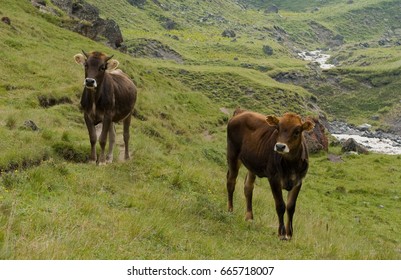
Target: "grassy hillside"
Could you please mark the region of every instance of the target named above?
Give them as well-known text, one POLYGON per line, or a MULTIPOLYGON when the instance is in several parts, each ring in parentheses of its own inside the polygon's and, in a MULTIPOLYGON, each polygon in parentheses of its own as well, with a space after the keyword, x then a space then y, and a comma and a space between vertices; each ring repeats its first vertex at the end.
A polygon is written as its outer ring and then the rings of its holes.
MULTIPOLYGON (((383 129, 399 130, 394 124, 394 119, 400 117, 395 93, 399 87, 398 74, 401 60, 399 54, 401 38, 401 23, 399 16, 401 7, 397 1, 382 1, 376 0, 347 2, 343 1, 247 1, 247 5, 240 1, 147 1, 138 7, 121 0, 116 1, 115 9, 109 9, 104 1, 90 0, 89 2, 99 7, 104 18, 115 18, 122 28, 129 51, 145 38, 155 40, 172 49, 182 56, 183 64, 206 65, 212 67, 229 66, 228 72, 239 71, 243 73, 243 68, 255 70, 261 73, 249 72, 249 76, 256 76, 266 80, 276 76, 280 73, 294 72, 311 78, 304 82, 290 81, 290 83, 300 84, 316 96, 317 103, 327 114, 329 118, 335 118, 357 124, 368 122, 383 129), (299 59, 295 52, 303 50, 312 50, 319 48, 333 56, 331 60, 340 66, 340 70, 334 69, 323 73, 312 66, 299 59), (265 13, 264 8, 276 4, 279 8, 279 14, 265 13), (235 32, 235 38, 222 37, 223 30, 231 30, 235 32), (267 55, 262 51, 265 46, 272 47, 273 55, 267 55), (371 116, 379 117, 379 122, 371 121, 371 116), (166 22, 175 23, 166 29, 166 22)), ((189 75, 198 77, 197 72, 189 75)), ((296 91, 304 92, 297 87, 296 91)), ((268 80, 268 86, 272 83, 268 80)))
MULTIPOLYGON (((0 23, 0 53, 2 60, 0 71, 0 170, 0 259, 401 259, 399 228, 401 221, 400 211, 401 179, 400 157, 383 155, 343 156, 343 162, 331 163, 325 154, 313 155, 311 166, 298 201, 295 217, 295 234, 292 242, 280 242, 276 235, 277 220, 273 201, 266 179, 257 181, 254 197, 255 222, 244 222, 245 202, 242 191, 244 172, 240 176, 235 197, 235 213, 226 212, 225 165, 225 126, 230 114, 237 105, 266 113, 281 113, 290 109, 303 114, 316 114, 309 106, 312 93, 298 86, 279 83, 271 78, 272 73, 284 71, 302 71, 306 63, 293 57, 288 49, 268 38, 248 43, 255 34, 247 33, 249 17, 240 18, 245 24, 236 43, 221 37, 221 27, 216 23, 210 25, 192 24, 194 16, 173 18, 182 26, 179 30, 166 31, 156 20, 145 17, 154 12, 170 14, 151 3, 143 8, 130 7, 123 1, 115 1, 115 9, 111 10, 101 6, 101 1, 89 1, 98 4, 104 17, 113 17, 112 11, 123 11, 118 21, 128 42, 141 38, 152 38, 172 47, 184 57, 184 63, 148 58, 134 58, 59 27, 60 21, 33 8, 29 1, 3 0, 0 15, 11 18, 11 26, 0 23), (100 167, 88 164, 89 142, 79 103, 82 88, 83 70, 71 58, 82 49, 106 51, 120 61, 122 69, 130 75, 139 88, 136 118, 132 122, 131 161, 118 161, 120 151, 116 148, 115 163, 100 167), (266 56, 261 49, 264 44, 275 46, 273 56, 266 56), (33 130, 24 123, 30 119, 40 130, 33 130), (61 103, 54 106, 46 106, 52 99, 61 103), (267 66, 267 72, 258 70, 258 66, 267 66), (167 35, 178 35, 178 41, 167 35), (244 67, 241 63, 250 64, 254 67, 244 67)), ((224 0, 225 10, 239 12, 240 7, 224 0)), ((117 144, 122 145, 122 127, 117 125, 117 144)), ((199 10, 190 4, 192 12, 197 18, 199 10)), ((339 154, 338 148, 334 148, 329 152, 339 154)), ((213 0, 211 5, 217 12, 217 5, 213 0)), ((248 15, 259 14, 253 10, 248 15)))

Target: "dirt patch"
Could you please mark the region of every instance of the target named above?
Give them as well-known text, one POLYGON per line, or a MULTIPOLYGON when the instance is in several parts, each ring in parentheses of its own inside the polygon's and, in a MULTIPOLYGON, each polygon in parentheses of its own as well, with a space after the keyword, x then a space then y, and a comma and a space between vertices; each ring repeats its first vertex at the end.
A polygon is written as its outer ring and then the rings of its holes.
POLYGON ((310 21, 309 25, 312 29, 319 42, 323 42, 324 43, 329 47, 334 47, 341 46, 344 42, 344 38, 342 35, 336 34, 331 30, 327 28, 321 24, 315 21, 310 21))
POLYGON ((71 99, 68 97, 62 97, 58 98, 45 96, 39 96, 38 99, 40 106, 44 108, 48 108, 56 105, 63 104, 71 104, 73 103, 71 99))
POLYGON ((220 107, 222 108, 219 108, 221 112, 227 115, 231 116, 232 112, 231 114, 230 110, 224 107, 220 107))
POLYGON ((88 161, 90 152, 88 149, 81 147, 74 146, 74 145, 70 143, 60 142, 55 144, 52 147, 55 152, 60 156, 66 160, 69 161, 77 163, 84 163, 88 161))
POLYGON ((129 54, 135 57, 145 57, 161 59, 172 60, 176 61, 178 63, 182 64, 184 61, 183 57, 177 52, 172 49, 168 46, 163 44, 159 41, 152 39, 141 38, 132 40, 126 42, 127 50, 129 54))
POLYGON ((50 156, 48 153, 44 153, 42 156, 35 159, 30 159, 26 158, 20 161, 12 161, 8 163, 8 164, 4 166, 0 166, 0 176, 4 173, 8 173, 13 172, 17 170, 24 170, 33 167, 38 166, 44 161, 49 160, 50 156))

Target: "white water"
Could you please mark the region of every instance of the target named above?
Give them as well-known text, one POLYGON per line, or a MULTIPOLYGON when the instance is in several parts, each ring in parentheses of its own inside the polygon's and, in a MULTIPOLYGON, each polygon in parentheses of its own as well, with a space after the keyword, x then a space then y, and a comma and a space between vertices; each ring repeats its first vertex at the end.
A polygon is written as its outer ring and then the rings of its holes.
POLYGON ((353 138, 357 143, 361 144, 366 147, 369 151, 377 153, 389 154, 396 155, 401 154, 401 146, 397 143, 389 139, 374 138, 366 137, 358 135, 340 134, 332 134, 334 137, 341 141, 342 140, 346 140, 350 138, 353 138))
POLYGON ((327 54, 323 54, 320 50, 317 50, 313 51, 304 51, 297 54, 304 60, 315 62, 319 64, 320 68, 325 69, 329 69, 335 67, 335 65, 326 63, 327 61, 330 57, 331 56, 327 54))

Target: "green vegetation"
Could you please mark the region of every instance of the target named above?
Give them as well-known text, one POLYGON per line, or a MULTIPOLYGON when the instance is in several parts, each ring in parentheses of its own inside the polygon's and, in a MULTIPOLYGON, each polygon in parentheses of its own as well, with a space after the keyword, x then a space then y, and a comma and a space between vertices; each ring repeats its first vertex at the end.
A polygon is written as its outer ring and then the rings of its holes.
MULTIPOLYGON (((254 194, 255 219, 252 223, 244 222, 245 202, 242 190, 243 170, 238 181, 233 215, 226 211, 225 164, 225 128, 232 111, 238 106, 269 114, 292 110, 302 114, 318 114, 311 100, 316 99, 329 118, 343 118, 353 121, 365 121, 375 113, 383 117, 376 125, 386 125, 385 116, 396 114, 399 67, 399 47, 358 49, 351 51, 354 43, 346 33, 346 49, 331 51, 341 58, 342 67, 318 74, 323 80, 313 80, 304 87, 281 83, 271 78, 280 73, 297 72, 309 75, 313 69, 293 54, 292 43, 298 48, 312 49, 320 44, 306 34, 310 28, 300 31, 312 19, 326 26, 336 26, 323 20, 332 6, 322 7, 319 12, 309 13, 306 0, 302 6, 290 8, 289 1, 280 1, 283 18, 253 9, 245 9, 231 1, 176 1, 157 1, 165 10, 150 0, 142 7, 135 7, 122 0, 115 0, 111 10, 109 1, 88 0, 98 6, 102 16, 115 19, 121 27, 129 49, 144 38, 158 41, 179 53, 183 58, 182 64, 168 59, 134 58, 60 27, 67 19, 41 13, 27 1, 1 0, 0 17, 8 16, 12 22, 10 26, 0 22, 0 55, 2 62, 0 69, 0 259, 401 259, 399 227, 401 220, 401 156, 380 155, 342 156, 343 162, 335 163, 328 161, 326 154, 314 155, 298 201, 293 241, 283 243, 277 239, 277 221, 273 200, 266 179, 257 181, 254 194), (132 160, 119 160, 120 148, 115 149, 115 162, 106 166, 95 166, 86 162, 90 147, 85 125, 79 108, 83 71, 71 58, 82 49, 104 51, 119 60, 121 67, 139 85, 138 101, 131 129, 132 160), (275 25, 283 27, 290 36, 301 41, 280 43, 276 40, 275 25), (237 32, 236 41, 220 36, 227 27, 237 32), (175 20, 177 29, 167 30, 162 24, 168 18, 175 20), (69 101, 45 107, 40 103, 42 99, 69 101), (273 49, 273 55, 266 55, 262 50, 266 44, 273 49), (341 83, 324 83, 331 77, 338 78, 341 83), (40 129, 35 130, 25 123, 30 120, 40 129)), ((345 20, 352 7, 361 10, 368 6, 383 6, 386 11, 394 1, 368 0, 363 4, 347 5, 344 14, 337 10, 332 19, 345 20)), ((117 124, 117 147, 122 145, 122 126, 117 124)), ((379 27, 365 39, 376 40, 382 35, 379 27)), ((340 154, 338 148, 331 148, 330 153, 340 154)), ((389 17, 388 24, 397 27, 395 22, 389 17)), ((358 33, 362 26, 354 24, 358 33)))

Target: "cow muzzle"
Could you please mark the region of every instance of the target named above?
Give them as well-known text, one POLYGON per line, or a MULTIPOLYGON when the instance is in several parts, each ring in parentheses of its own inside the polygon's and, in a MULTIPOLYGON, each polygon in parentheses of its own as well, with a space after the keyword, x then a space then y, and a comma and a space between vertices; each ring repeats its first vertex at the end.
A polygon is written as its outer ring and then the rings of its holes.
POLYGON ((97 83, 95 79, 91 78, 86 78, 84 81, 84 86, 87 88, 93 89, 97 87, 97 83))
POLYGON ((289 148, 287 144, 281 143, 277 142, 279 143, 276 143, 274 147, 274 151, 275 151, 279 153, 289 153, 289 148))

